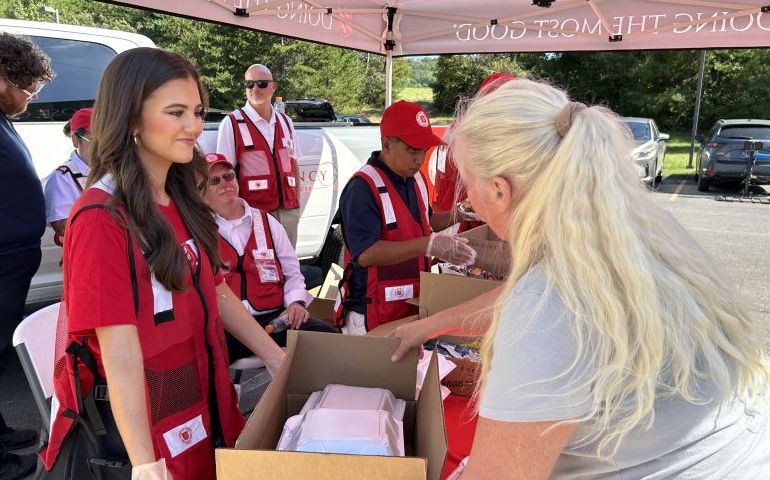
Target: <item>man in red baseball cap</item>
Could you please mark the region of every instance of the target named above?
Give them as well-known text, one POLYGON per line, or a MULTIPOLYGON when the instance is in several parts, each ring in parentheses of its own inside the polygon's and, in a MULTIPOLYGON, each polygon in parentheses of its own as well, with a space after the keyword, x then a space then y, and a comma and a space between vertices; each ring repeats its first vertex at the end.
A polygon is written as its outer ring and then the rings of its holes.
POLYGON ((62 246, 67 218, 73 205, 84 189, 89 171, 89 163, 88 148, 90 141, 92 108, 83 108, 75 112, 64 128, 64 133, 71 138, 74 149, 71 153, 68 161, 61 165, 51 173, 46 182, 44 191, 46 207, 46 221, 53 227, 55 234, 54 241, 62 246))
POLYGON ((458 265, 468 265, 474 262, 476 252, 466 244, 466 240, 452 235, 432 233, 431 220, 426 179, 420 170, 427 150, 443 142, 433 133, 427 113, 416 102, 398 101, 384 111, 380 126, 382 150, 373 152, 367 163, 348 182, 342 193, 340 201, 340 213, 345 252, 345 269, 334 314, 335 324, 348 334, 363 334, 381 324, 415 314, 417 307, 405 302, 419 294, 419 272, 429 270, 432 255, 458 265))

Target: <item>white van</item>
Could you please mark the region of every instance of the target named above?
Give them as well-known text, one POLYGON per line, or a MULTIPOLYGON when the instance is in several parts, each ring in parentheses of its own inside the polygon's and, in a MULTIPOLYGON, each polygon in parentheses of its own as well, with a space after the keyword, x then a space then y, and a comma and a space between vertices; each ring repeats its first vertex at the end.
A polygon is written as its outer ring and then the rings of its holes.
MULTIPOLYGON (((55 79, 43 89, 39 97, 29 105, 27 112, 14 121, 14 125, 30 150, 38 176, 44 181, 52 171, 68 159, 72 148, 71 140, 63 134, 63 126, 76 110, 93 105, 101 76, 108 63, 120 52, 137 47, 155 47, 154 43, 145 36, 127 32, 60 24, 0 19, 0 31, 26 36, 51 57, 53 69, 57 74, 55 79)), ((42 240, 42 260, 39 270, 33 278, 27 299, 27 304, 58 300, 61 294, 62 276, 59 264, 61 249, 53 243, 53 230, 48 226, 42 240)))

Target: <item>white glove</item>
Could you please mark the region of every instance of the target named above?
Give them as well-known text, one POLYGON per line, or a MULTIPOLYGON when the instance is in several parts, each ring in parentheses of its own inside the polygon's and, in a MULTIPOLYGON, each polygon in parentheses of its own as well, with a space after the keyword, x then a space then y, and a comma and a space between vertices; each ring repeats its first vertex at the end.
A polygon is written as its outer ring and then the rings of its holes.
POLYGON ((454 235, 438 233, 432 233, 426 251, 426 255, 438 257, 440 259, 455 265, 462 266, 472 265, 475 261, 476 257, 476 252, 472 247, 468 245, 468 239, 454 235))
POLYGON ((167 471, 165 458, 162 458, 156 462, 138 465, 132 468, 131 480, 172 480, 172 475, 167 471))

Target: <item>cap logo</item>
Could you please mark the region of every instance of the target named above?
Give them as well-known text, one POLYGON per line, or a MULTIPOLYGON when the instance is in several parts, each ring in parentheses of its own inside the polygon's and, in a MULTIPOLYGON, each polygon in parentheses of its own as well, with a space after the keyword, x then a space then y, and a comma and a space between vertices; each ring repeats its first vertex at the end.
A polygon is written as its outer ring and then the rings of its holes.
POLYGON ((421 127, 428 127, 429 125, 429 121, 427 115, 422 111, 418 111, 416 115, 416 120, 417 124, 421 127))
POLYGON ((217 155, 213 153, 210 153, 206 155, 206 160, 209 162, 213 162, 219 159, 217 155))

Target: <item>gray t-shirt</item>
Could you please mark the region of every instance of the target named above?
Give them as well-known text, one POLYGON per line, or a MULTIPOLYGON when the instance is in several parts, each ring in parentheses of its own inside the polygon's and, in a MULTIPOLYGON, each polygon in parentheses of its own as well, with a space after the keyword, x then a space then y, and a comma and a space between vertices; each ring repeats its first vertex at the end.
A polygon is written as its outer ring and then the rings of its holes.
MULTIPOLYGON (((591 421, 582 423, 558 459, 551 478, 560 480, 573 479, 690 479, 694 480, 729 479, 741 480, 770 479, 770 415, 766 405, 752 407, 740 400, 723 403, 720 387, 706 380, 698 388, 702 398, 714 400, 695 405, 677 396, 660 395, 655 401, 655 415, 650 429, 640 425, 626 437, 610 461, 600 460, 596 454, 596 443, 577 442, 593 431, 591 421)), ((578 418, 590 410, 591 387, 588 382, 595 367, 590 352, 580 364, 573 365, 578 347, 571 314, 537 267, 531 270, 519 281, 505 304, 494 343, 490 370, 480 404, 480 416, 493 420, 515 422, 529 422, 578 418)))

